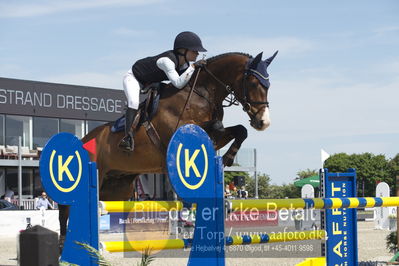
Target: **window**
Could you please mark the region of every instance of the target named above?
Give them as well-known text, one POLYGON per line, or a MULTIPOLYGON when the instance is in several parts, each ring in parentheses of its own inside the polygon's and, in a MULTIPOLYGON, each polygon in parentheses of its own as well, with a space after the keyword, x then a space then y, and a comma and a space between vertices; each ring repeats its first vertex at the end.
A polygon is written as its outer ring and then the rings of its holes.
POLYGON ((36 197, 40 196, 44 189, 42 186, 40 173, 40 169, 39 168, 35 168, 34 170, 33 168, 33 196, 36 197))
POLYGON ((5 142, 4 137, 5 136, 4 131, 4 121, 5 123, 4 119, 4 115, 0 115, 0 145, 4 145, 5 142))
POLYGON ((20 116, 7 115, 6 117, 5 126, 5 133, 6 135, 5 140, 5 144, 14 146, 18 145, 18 137, 20 136, 22 137, 22 141, 21 145, 24 146, 30 146, 30 141, 31 143, 30 136, 30 117, 20 116))
POLYGON ((87 134, 95 128, 104 124, 108 122, 100 121, 87 121, 87 125, 86 123, 87 127, 86 134, 87 134))
POLYGON ((5 170, 4 168, 0 168, 0 196, 4 196, 6 190, 5 177, 5 170))
POLYGON ((83 130, 83 122, 84 121, 80 120, 61 119, 60 120, 60 132, 68 132, 75 135, 79 138, 82 138, 84 133, 83 130))
MULTIPOLYGON (((34 183, 33 181, 34 177, 33 173, 33 169, 26 168, 22 168, 22 195, 25 196, 33 197, 34 195, 34 183)), ((13 167, 14 168, 6 168, 6 184, 10 189, 14 191, 15 195, 18 195, 18 169, 13 167)))
POLYGON ((35 149, 38 147, 43 147, 52 136, 58 133, 58 119, 52 118, 34 117, 33 120, 33 148, 35 149))

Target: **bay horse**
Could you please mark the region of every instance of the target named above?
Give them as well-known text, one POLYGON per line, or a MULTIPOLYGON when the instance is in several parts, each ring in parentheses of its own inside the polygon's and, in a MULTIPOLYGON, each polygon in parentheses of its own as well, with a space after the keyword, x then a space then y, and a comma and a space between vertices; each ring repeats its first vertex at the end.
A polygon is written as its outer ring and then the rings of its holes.
MULTIPOLYGON (((162 90, 158 110, 151 121, 159 136, 162 144, 165 148, 178 126, 191 123, 201 126, 208 134, 213 141, 216 150, 222 148, 232 140, 234 140, 228 150, 223 156, 223 162, 225 166, 231 166, 235 156, 247 136, 247 129, 241 125, 224 128, 222 123, 223 117, 223 103, 227 98, 230 105, 240 103, 250 119, 251 126, 257 130, 265 130, 270 124, 269 112, 268 91, 270 84, 267 69, 277 53, 276 51, 273 56, 263 61, 261 52, 254 58, 248 54, 240 53, 226 53, 208 59, 206 66, 195 71, 189 83, 181 90, 176 89, 172 85, 168 85, 162 90)), ((112 123, 108 123, 92 130, 82 140, 83 144, 95 138, 96 146, 96 154, 90 154, 91 160, 97 162, 99 176, 100 200, 107 201, 117 200, 126 201, 133 196, 133 181, 139 174, 150 173, 166 173, 166 150, 161 149, 152 143, 144 127, 140 126, 135 133, 135 147, 133 152, 129 153, 119 150, 118 145, 124 134, 123 132, 115 133, 111 132, 112 123)), ((65 237, 69 210, 67 206, 59 205, 60 235, 61 246, 65 237)))

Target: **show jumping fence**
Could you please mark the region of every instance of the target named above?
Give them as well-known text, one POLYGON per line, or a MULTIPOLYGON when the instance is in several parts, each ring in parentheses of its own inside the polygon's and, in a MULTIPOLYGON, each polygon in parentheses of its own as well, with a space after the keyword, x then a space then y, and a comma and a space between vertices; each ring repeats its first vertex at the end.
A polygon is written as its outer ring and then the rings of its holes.
MULTIPOLYGON (((228 207, 233 210, 267 210, 312 208, 317 209, 325 209, 324 230, 226 237, 224 227, 224 213, 225 204, 223 192, 223 174, 221 157, 215 155, 212 142, 202 129, 193 125, 186 125, 178 129, 169 143, 167 161, 170 180, 177 194, 186 203, 196 204, 196 225, 193 239, 181 239, 103 242, 102 249, 113 252, 141 251, 148 248, 155 250, 164 249, 178 249, 189 247, 208 246, 212 251, 204 252, 197 248, 191 249, 188 265, 225 265, 224 246, 268 243, 326 238, 326 260, 328 265, 357 265, 357 240, 356 207, 376 207, 399 206, 399 197, 383 198, 356 198, 356 171, 350 168, 347 173, 329 173, 327 169, 320 173, 325 198, 311 199, 231 200, 228 207), (204 239, 197 236, 210 233, 224 236, 214 239, 204 239), (209 213, 209 210, 215 210, 213 219, 204 219, 201 214, 209 213), (196 178, 189 177, 194 173, 196 178)), ((94 164, 90 163, 80 141, 64 134, 59 138, 53 137, 43 150, 40 166, 41 172, 50 171, 49 175, 42 174, 42 182, 48 194, 60 203, 71 205, 71 213, 75 214, 70 218, 67 237, 62 256, 63 260, 81 265, 93 265, 89 255, 81 252, 77 255, 75 241, 90 243, 97 249, 98 242, 98 190, 94 164), (71 173, 78 173, 80 181, 76 184, 77 179, 69 178, 74 184, 64 187, 57 183, 51 171, 57 166, 59 171, 65 171, 65 164, 62 158, 74 158, 75 153, 79 162, 76 167, 67 171, 71 173), (62 154, 58 161, 51 160, 60 149, 62 154), (66 148, 67 143, 74 143, 66 148), (81 203, 89 201, 89 205, 81 203), (83 154, 79 158, 78 153, 83 154)), ((182 202, 150 202, 101 202, 102 212, 147 212, 182 210, 182 202)))

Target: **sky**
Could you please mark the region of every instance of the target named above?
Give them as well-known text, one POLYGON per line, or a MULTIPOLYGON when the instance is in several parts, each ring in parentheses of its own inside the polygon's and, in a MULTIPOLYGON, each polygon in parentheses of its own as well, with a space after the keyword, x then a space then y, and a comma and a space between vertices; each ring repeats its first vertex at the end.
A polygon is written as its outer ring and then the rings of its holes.
POLYGON ((207 49, 206 58, 228 52, 244 52, 254 56, 263 51, 265 59, 278 50, 278 55, 268 69, 271 85, 269 92, 271 126, 265 131, 257 131, 250 127, 247 116, 240 107, 225 109, 225 126, 241 124, 248 128, 248 138, 243 144, 243 148, 257 148, 257 172, 268 174, 274 184, 292 183, 298 171, 321 168, 320 149, 332 154, 344 152, 349 154, 369 152, 393 158, 399 151, 399 1, 322 1, 223 1, 109 0, 58 0, 12 1, 0 0, 0 77, 100 87, 122 90, 122 76, 136 60, 171 49, 174 38, 179 32, 188 30, 198 33, 207 49))

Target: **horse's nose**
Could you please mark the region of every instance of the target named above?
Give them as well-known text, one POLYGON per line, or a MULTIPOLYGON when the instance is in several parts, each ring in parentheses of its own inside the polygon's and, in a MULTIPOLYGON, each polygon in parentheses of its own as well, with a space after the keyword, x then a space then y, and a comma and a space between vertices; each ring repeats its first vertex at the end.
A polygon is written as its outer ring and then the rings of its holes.
POLYGON ((251 126, 257 130, 262 131, 269 127, 270 125, 270 120, 256 119, 252 119, 250 125, 251 123, 251 126))
POLYGON ((258 130, 262 128, 264 123, 263 120, 256 119, 252 119, 250 124, 256 129, 258 130))

